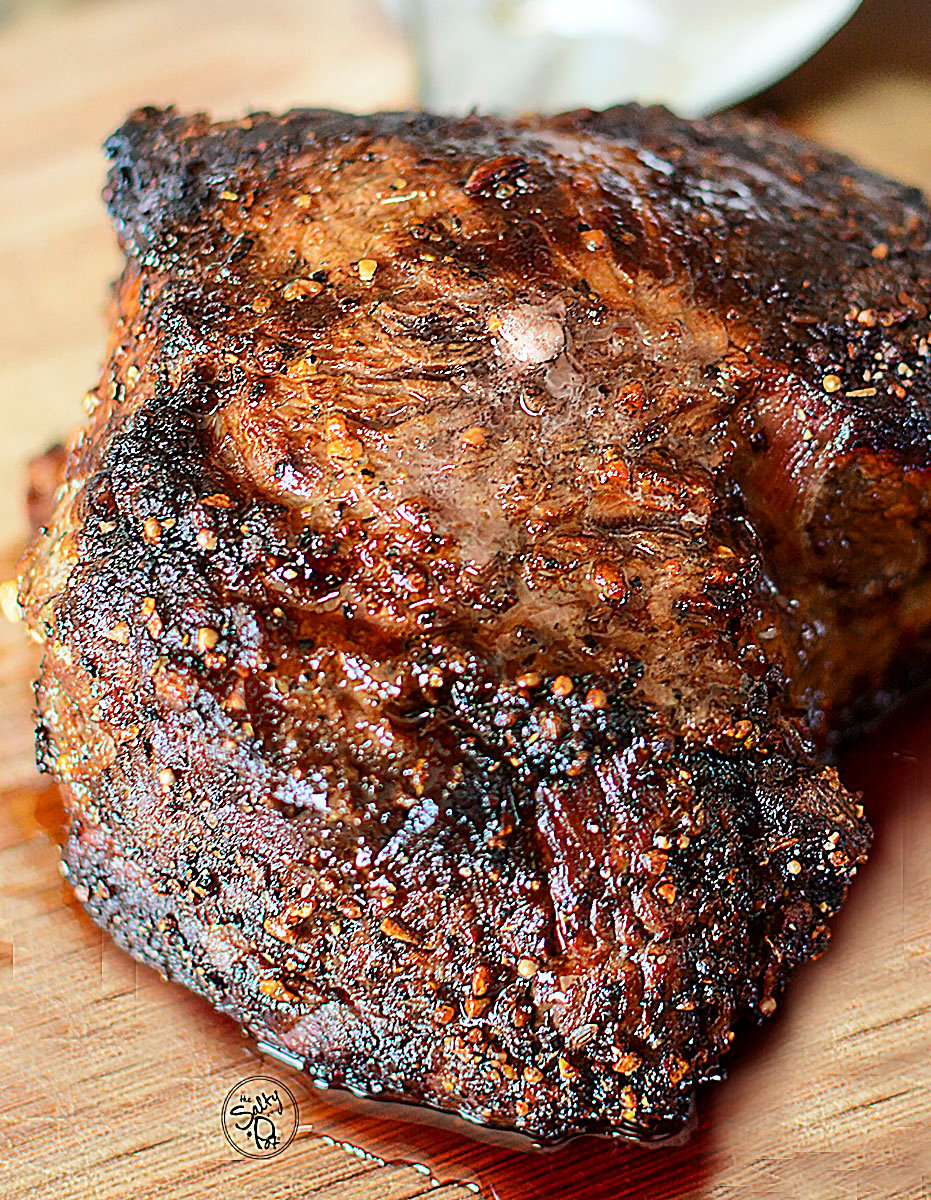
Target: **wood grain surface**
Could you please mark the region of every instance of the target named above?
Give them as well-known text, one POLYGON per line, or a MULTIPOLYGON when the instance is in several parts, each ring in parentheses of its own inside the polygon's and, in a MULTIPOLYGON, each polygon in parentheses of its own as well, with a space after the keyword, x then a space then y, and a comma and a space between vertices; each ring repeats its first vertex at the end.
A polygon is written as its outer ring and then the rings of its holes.
MULTIPOLYGON (((768 1028, 743 1038, 726 1082, 701 1096, 701 1119, 684 1145, 651 1151, 584 1141, 550 1155, 519 1155, 425 1127, 361 1115, 321 1100, 294 1071, 258 1056, 229 1022, 117 951, 86 917, 57 873, 60 811, 55 791, 33 771, 29 685, 35 653, 16 626, 0 625, 0 1200, 183 1200, 222 1194, 252 1200, 487 1196, 505 1200, 749 1200, 767 1196, 813 1200, 928 1200, 931 1179, 931 706, 916 702, 846 757, 845 778, 863 789, 878 837, 823 961, 802 970, 768 1028), (239 1080, 263 1072, 290 1086, 300 1105, 299 1133, 283 1153, 267 1162, 244 1159, 225 1142, 219 1120, 223 1098, 239 1080)), ((0 25, 0 449, 0 546, 9 548, 0 575, 7 578, 22 531, 21 482, 25 460, 74 423, 104 343, 102 311, 118 257, 98 197, 104 168, 98 144, 126 111, 145 101, 208 109, 221 116, 306 102, 362 109, 411 103, 414 82, 405 49, 370 2, 296 0, 97 0, 67 8, 29 7, 0 25)), ((931 187, 931 86, 927 63, 914 55, 924 28, 908 40, 908 22, 927 12, 926 0, 874 0, 839 41, 848 51, 824 78, 837 47, 764 99, 806 130, 910 181, 931 187), (878 39, 894 35, 908 53, 877 55, 878 39)))

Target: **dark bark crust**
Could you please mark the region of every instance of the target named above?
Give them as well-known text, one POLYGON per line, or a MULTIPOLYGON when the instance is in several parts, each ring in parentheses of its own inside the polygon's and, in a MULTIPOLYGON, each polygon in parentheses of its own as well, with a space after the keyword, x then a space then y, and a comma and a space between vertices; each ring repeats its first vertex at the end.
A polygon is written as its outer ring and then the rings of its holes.
POLYGON ((767 1016, 794 965, 818 954, 869 838, 861 807, 820 758, 830 736, 929 630, 928 211, 921 196, 776 129, 731 118, 687 124, 658 109, 627 108, 518 121, 302 111, 214 126, 204 117, 141 109, 110 139, 107 201, 128 261, 115 291, 108 365, 69 450, 54 514, 21 563, 21 605, 45 652, 37 688, 39 765, 62 781, 69 813, 68 873, 89 911, 129 952, 201 994, 329 1084, 430 1106, 549 1143, 582 1132, 650 1139, 682 1126, 700 1082, 717 1076, 739 1020, 767 1016))

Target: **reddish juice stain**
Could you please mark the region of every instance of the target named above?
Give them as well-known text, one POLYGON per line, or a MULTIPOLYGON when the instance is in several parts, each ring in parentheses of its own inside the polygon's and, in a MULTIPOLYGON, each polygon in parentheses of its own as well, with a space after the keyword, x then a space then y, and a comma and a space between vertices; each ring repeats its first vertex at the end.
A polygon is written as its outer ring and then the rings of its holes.
POLYGON ((299 1098, 301 1117, 298 1136, 320 1137, 350 1153, 382 1163, 409 1166, 436 1185, 459 1185, 465 1195, 471 1192, 488 1200, 616 1200, 626 1197, 655 1200, 672 1200, 702 1189, 714 1159, 710 1118, 700 1118, 681 1144, 647 1147, 595 1138, 579 1138, 553 1150, 540 1151, 512 1149, 420 1123, 379 1117, 377 1103, 317 1094, 298 1073, 270 1061, 268 1071, 283 1078, 299 1098))
POLYGON ((49 785, 36 790, 32 813, 36 829, 41 830, 59 847, 63 846, 66 832, 66 817, 61 794, 57 785, 49 785))

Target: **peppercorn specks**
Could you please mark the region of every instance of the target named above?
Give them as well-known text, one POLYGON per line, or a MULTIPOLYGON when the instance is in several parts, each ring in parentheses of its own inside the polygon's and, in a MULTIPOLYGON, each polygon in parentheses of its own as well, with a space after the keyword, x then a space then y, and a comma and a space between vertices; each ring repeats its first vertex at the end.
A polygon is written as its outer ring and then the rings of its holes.
POLYGON ((16 623, 22 620, 22 613, 18 600, 18 582, 14 580, 7 580, 0 584, 0 609, 8 621, 16 623))
POLYGON ((156 545, 160 540, 163 533, 163 528, 161 522, 156 518, 151 516, 146 518, 143 524, 143 537, 145 542, 150 545, 156 545))
POLYGON ((379 926, 380 931, 387 937, 397 941, 411 945, 418 945, 420 940, 416 933, 403 922, 391 916, 385 916, 379 926))
POLYGON ((202 654, 214 650, 219 641, 219 632, 214 628, 208 626, 204 626, 198 629, 196 637, 197 648, 202 654))
POLYGON ((838 180, 834 161, 718 117, 697 136, 667 115, 625 109, 560 119, 556 155, 552 128, 433 118, 259 117, 221 127, 147 109, 112 142, 111 202, 133 265, 117 288, 113 356, 68 454, 79 497, 62 496, 22 588, 26 620, 46 649, 38 693, 41 759, 69 791, 68 873, 93 915, 141 955, 254 1027, 272 1022, 317 1079, 362 1090, 387 1090, 548 1142, 583 1131, 650 1137, 687 1120, 696 1081, 714 1070, 742 1016, 767 1017, 793 964, 819 951, 864 843, 862 812, 797 746, 809 733, 790 678, 800 645, 807 655, 806 681, 831 715, 847 674, 896 640, 861 635, 890 577, 908 612, 908 561, 927 450, 928 329, 924 208, 878 181, 838 180), (785 577, 848 579, 862 561, 879 592, 843 587, 858 641, 785 577), (870 533, 879 512, 898 549, 870 533))
MULTIPOLYGON (((287 283, 281 291, 282 299, 288 302, 299 300, 313 299, 323 291, 323 284, 317 280, 310 278, 297 278, 287 283)), ((360 265, 360 278, 361 276, 361 263, 360 265)))

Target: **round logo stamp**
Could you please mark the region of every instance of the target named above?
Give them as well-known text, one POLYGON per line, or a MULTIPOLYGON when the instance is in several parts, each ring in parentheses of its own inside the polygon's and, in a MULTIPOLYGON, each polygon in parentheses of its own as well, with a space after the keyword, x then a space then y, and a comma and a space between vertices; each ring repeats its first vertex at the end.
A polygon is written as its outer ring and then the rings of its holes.
POLYGON ((222 1106, 221 1119, 224 1134, 228 1142, 238 1153, 251 1158, 266 1159, 281 1153, 295 1137, 299 1119, 298 1105, 292 1092, 280 1081, 267 1076, 254 1076, 241 1081, 227 1095, 222 1106))

